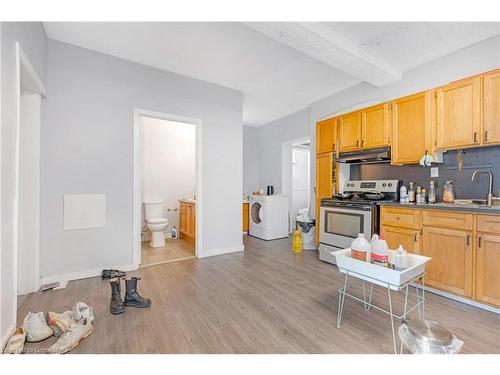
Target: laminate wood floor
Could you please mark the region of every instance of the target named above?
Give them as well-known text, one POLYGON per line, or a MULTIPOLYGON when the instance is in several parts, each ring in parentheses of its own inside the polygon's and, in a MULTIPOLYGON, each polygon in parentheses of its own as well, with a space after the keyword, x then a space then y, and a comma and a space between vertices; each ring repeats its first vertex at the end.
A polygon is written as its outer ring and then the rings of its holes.
MULTIPOLYGON (((128 308, 123 315, 113 316, 108 312, 110 291, 108 282, 95 278, 71 282, 66 289, 31 294, 21 300, 18 312, 18 323, 22 325, 22 320, 28 311, 63 311, 71 308, 73 303, 82 300, 93 306, 95 315, 94 332, 80 343, 71 353, 392 353, 393 349, 389 318, 379 311, 366 312, 359 303, 346 298, 343 323, 340 329, 336 328, 338 292, 343 279, 334 266, 319 261, 316 252, 305 252, 301 255, 292 255, 290 240, 264 241, 244 236, 245 252, 170 263, 140 269, 135 274, 141 277, 139 293, 152 299, 152 307, 147 309, 128 308)), ((465 304, 427 293, 426 318, 438 321, 464 341, 463 353, 500 353, 500 316, 465 304)), ((386 290, 375 287, 374 302, 383 305, 387 304, 386 290)), ((49 346, 56 338, 51 338, 42 343, 28 344, 28 348, 49 346)), ((395 308, 402 308, 402 298, 397 292, 395 308)))
POLYGON ((195 258, 194 251, 194 246, 182 239, 166 239, 166 243, 164 247, 156 248, 149 247, 149 242, 141 242, 141 267, 143 267, 170 262, 195 258))

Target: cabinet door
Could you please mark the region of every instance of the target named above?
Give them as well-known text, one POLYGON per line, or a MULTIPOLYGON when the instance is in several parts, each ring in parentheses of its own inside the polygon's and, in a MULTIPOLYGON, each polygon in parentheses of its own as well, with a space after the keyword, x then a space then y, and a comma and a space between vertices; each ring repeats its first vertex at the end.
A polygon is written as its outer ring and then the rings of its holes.
POLYGON ((249 229, 249 204, 247 203, 243 203, 242 215, 243 225, 243 232, 247 232, 249 229))
POLYGON ((483 127, 482 142, 485 144, 495 144, 500 143, 500 69, 494 72, 483 75, 483 127))
POLYGON ((480 77, 476 77, 448 85, 444 87, 437 89, 437 108, 436 131, 436 147, 443 149, 479 145, 480 141, 479 137, 480 123, 480 77))
POLYGON ((333 152, 335 148, 336 138, 337 122, 337 118, 331 118, 317 123, 316 131, 317 153, 329 152, 333 152))
POLYGON ((179 232, 184 233, 186 232, 186 205, 182 203, 180 205, 180 209, 179 228, 179 232))
MULTIPOLYGON (((332 198, 332 153, 325 153, 323 154, 318 154, 316 160, 316 228, 320 228, 320 222, 319 213, 320 203, 321 199, 326 198, 332 198)), ((316 230, 316 240, 318 243, 319 234, 319 230, 316 230)))
POLYGON ((381 230, 381 234, 386 241, 390 249, 397 249, 401 244, 404 249, 411 253, 419 255, 420 253, 420 231, 418 230, 402 228, 387 226, 382 226, 381 230))
POLYGON ((357 111, 340 117, 339 120, 339 144, 340 152, 352 151, 357 150, 361 148, 361 112, 357 111))
POLYGON ((426 284, 433 287, 467 297, 472 297, 472 292, 473 250, 471 233, 466 231, 428 227, 423 227, 422 254, 433 259, 428 263, 425 279, 426 284))
POLYGON ((383 147, 389 145, 389 131, 390 127, 389 110, 389 104, 381 104, 361 111, 362 117, 362 134, 361 147, 366 149, 370 148, 383 147))
POLYGON ((427 150, 429 151, 431 120, 431 104, 432 95, 430 91, 420 93, 396 100, 392 104, 392 131, 391 154, 391 163, 397 165, 418 163, 427 150))
POLYGON ((480 301, 495 305, 500 307, 500 236, 488 235, 479 234, 477 242, 476 273, 476 283, 475 298, 480 301))

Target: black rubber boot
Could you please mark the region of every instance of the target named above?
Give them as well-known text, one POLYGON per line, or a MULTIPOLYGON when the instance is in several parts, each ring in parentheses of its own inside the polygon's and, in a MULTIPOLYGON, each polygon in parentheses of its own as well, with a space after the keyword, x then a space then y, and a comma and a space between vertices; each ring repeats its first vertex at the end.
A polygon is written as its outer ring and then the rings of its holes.
POLYGON ((145 298, 139 295, 137 291, 137 283, 140 278, 134 277, 129 279, 125 279, 126 289, 124 304, 127 307, 145 308, 151 306, 151 301, 149 298, 145 298))
POLYGON ((116 278, 110 280, 111 290, 110 310, 111 314, 116 315, 125 312, 125 307, 122 300, 121 295, 121 288, 120 284, 122 279, 116 278))

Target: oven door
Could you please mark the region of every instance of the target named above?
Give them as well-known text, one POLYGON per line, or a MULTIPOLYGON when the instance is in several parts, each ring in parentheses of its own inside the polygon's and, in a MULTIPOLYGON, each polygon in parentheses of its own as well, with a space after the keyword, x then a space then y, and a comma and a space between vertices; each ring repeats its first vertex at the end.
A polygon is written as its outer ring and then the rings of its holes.
POLYGON ((359 233, 364 233, 368 241, 371 237, 372 233, 372 222, 373 216, 372 207, 367 206, 349 207, 324 206, 320 208, 320 221, 321 225, 320 232, 320 243, 336 247, 342 249, 350 247, 352 241, 357 237, 359 233))

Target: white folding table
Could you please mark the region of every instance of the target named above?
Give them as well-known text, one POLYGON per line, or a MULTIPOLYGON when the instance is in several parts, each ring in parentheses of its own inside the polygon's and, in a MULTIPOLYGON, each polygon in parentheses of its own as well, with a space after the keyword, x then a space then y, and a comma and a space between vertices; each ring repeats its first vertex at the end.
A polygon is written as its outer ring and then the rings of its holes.
MULTIPOLYGON (((340 251, 331 252, 336 258, 339 271, 345 275, 343 287, 339 288, 339 298, 337 322, 337 328, 340 328, 344 304, 345 296, 347 296, 362 303, 366 311, 369 311, 372 307, 385 313, 390 316, 392 331, 394 351, 397 355, 396 333, 395 330, 394 319, 400 321, 405 318, 413 310, 418 309, 419 318, 424 319, 425 301, 425 271, 426 265, 432 258, 409 253, 408 256, 408 267, 400 271, 358 260, 351 257, 351 248, 340 251), (372 296, 374 284, 387 288, 389 308, 389 311, 383 308, 372 304, 372 296), (400 291, 405 289, 405 296, 402 316, 395 314, 392 302, 391 291, 400 291), (362 299, 347 292, 348 281, 349 275, 362 280, 363 297, 362 299), (416 303, 408 310, 408 295, 416 297, 416 303), (370 285, 370 290, 367 297, 365 285, 367 281, 370 285), (408 293, 410 285, 415 288, 415 294, 408 293), (416 283, 419 279, 423 280, 421 284, 416 283)), ((389 257, 393 256, 394 251, 390 250, 389 257)), ((402 344, 399 351, 402 352, 402 344)))

